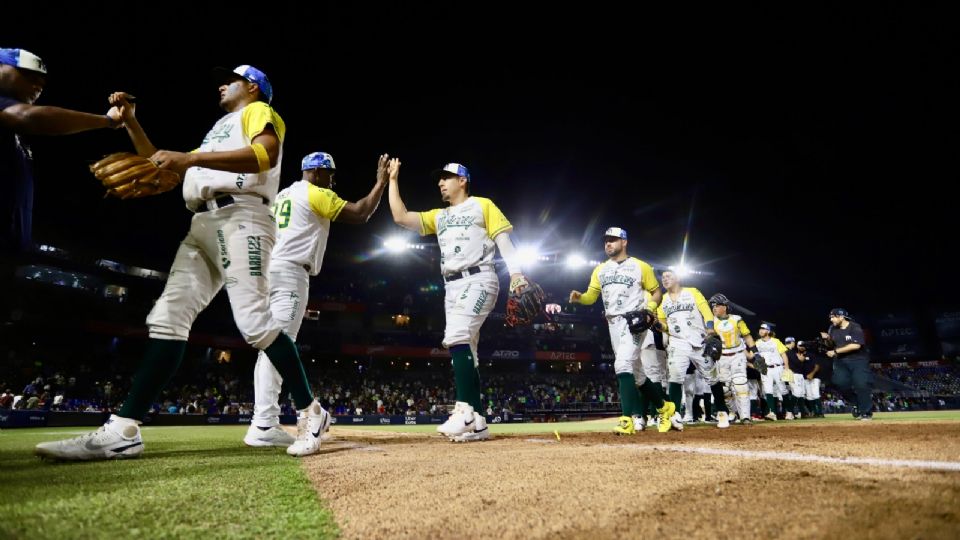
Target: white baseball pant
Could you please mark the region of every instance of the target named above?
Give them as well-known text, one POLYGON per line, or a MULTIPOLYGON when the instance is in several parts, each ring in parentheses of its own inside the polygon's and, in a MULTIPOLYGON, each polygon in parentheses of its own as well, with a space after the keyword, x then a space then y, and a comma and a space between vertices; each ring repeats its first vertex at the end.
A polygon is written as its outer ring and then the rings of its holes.
POLYGON ((469 344, 476 366, 480 364, 477 350, 480 329, 496 303, 499 291, 499 280, 495 271, 486 270, 452 281, 445 282, 445 306, 446 324, 442 346, 449 348, 455 345, 469 344))
POLYGON ((715 384, 718 380, 716 365, 711 358, 703 357, 703 347, 693 347, 690 343, 676 339, 671 339, 667 351, 667 361, 669 373, 669 382, 682 384, 686 376, 687 371, 691 363, 695 365, 696 369, 703 377, 708 386, 715 384))
POLYGON ((271 250, 274 244, 275 226, 268 208, 258 197, 235 195, 236 203, 225 207, 194 214, 187 237, 182 241, 170 270, 165 289, 146 319, 150 338, 185 341, 196 318, 222 287, 226 288, 236 325, 248 343, 261 350, 271 345, 282 329, 271 314, 268 298, 269 292, 268 273, 271 250))
POLYGON ((764 394, 772 394, 776 399, 787 395, 787 388, 786 384, 782 379, 783 368, 782 364, 778 365, 772 365, 768 364, 768 370, 766 374, 760 376, 764 394))
POLYGON ((641 368, 647 379, 658 384, 666 380, 667 374, 667 352, 653 347, 641 348, 638 364, 634 365, 634 373, 639 372, 641 368))
POLYGON ((821 379, 817 378, 812 379, 805 379, 805 391, 806 399, 813 400, 819 400, 821 396, 820 393, 821 379))
POLYGON ((790 391, 793 396, 800 399, 805 399, 806 392, 805 391, 805 376, 799 373, 794 372, 790 386, 790 391))
MULTIPOLYGON (((303 320, 308 301, 309 287, 309 274, 303 266, 283 260, 273 260, 269 271, 270 287, 270 307, 274 318, 281 323, 289 337, 295 341, 303 320)), ((251 421, 254 426, 267 428, 279 425, 280 406, 279 401, 282 384, 282 377, 264 352, 260 350, 254 369, 254 413, 251 421)))
POLYGON ((645 333, 632 334, 629 329, 627 319, 622 316, 614 316, 607 319, 612 347, 614 351, 614 369, 616 374, 627 373, 633 373, 637 387, 641 385, 646 381, 645 370, 642 365, 641 356, 641 346, 645 333))
POLYGON ((735 399, 737 411, 741 418, 750 418, 749 386, 746 374, 746 369, 747 359, 744 351, 732 353, 727 353, 723 354, 716 364, 718 377, 723 382, 731 389, 735 399))

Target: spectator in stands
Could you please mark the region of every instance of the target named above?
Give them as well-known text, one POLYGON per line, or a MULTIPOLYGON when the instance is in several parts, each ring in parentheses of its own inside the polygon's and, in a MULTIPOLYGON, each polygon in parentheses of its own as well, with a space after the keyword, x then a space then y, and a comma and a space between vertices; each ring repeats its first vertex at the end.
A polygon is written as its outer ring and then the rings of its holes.
POLYGON ((7 388, 1 396, 0 394, 0 409, 11 409, 13 405, 14 396, 11 389, 7 388))

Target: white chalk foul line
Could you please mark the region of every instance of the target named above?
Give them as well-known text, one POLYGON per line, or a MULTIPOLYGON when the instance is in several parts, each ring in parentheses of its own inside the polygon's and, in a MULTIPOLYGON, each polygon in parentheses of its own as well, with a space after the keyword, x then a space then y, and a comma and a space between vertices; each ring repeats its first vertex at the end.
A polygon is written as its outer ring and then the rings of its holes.
POLYGON ((633 448, 645 450, 655 450, 725 456, 756 459, 826 463, 852 465, 869 465, 887 467, 898 467, 934 470, 960 471, 960 462, 889 459, 862 457, 835 457, 788 452, 756 451, 668 445, 638 445, 633 448))

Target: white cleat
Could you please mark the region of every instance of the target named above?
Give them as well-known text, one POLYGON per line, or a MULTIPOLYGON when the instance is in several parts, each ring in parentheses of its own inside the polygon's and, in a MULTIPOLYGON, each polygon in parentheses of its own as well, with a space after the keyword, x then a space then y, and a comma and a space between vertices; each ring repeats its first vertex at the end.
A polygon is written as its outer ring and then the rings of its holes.
POLYGON ((453 438, 475 430, 475 417, 473 407, 467 403, 457 401, 450 417, 444 423, 437 427, 438 432, 450 438, 453 438))
POLYGON ((771 421, 777 421, 778 419, 775 412, 769 412, 766 416, 765 414, 765 419, 771 421))
POLYGON ((716 416, 717 418, 717 428, 724 429, 729 428, 730 424, 729 418, 727 412, 718 412, 716 416))
POLYGON ((639 416, 633 417, 634 428, 635 432, 640 432, 644 430, 646 426, 645 423, 644 418, 639 416))
POLYGON ((139 427, 134 421, 111 415, 107 422, 96 431, 70 439, 41 443, 36 446, 34 452, 38 457, 67 461, 88 460, 124 459, 140 457, 144 448, 139 427))
POLYGON ((298 424, 298 435, 295 441, 286 450, 288 455, 301 457, 317 453, 321 447, 322 436, 329 428, 331 421, 331 416, 315 399, 309 407, 299 413, 298 424))
POLYGON ((295 437, 288 433, 279 426, 274 426, 267 428, 262 428, 251 424, 243 440, 245 445, 253 447, 288 447, 296 441, 295 437))
POLYGON ((792 412, 789 412, 785 413, 785 420, 794 420, 794 416, 792 412))
POLYGON ((679 413, 674 413, 671 417, 671 425, 674 430, 683 431, 684 427, 684 423, 679 413))
POLYGON ((473 430, 464 433, 450 438, 454 442, 470 442, 481 441, 490 439, 490 434, 485 417, 478 413, 474 412, 474 426, 473 430))
POLYGON ((682 420, 684 424, 687 424, 692 425, 697 423, 695 419, 691 416, 684 416, 683 420, 682 420))

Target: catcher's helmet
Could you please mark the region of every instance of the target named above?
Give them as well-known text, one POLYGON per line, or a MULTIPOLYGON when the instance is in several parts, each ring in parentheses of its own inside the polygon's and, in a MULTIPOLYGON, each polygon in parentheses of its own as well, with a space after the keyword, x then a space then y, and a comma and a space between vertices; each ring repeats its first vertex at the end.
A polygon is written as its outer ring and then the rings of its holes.
POLYGON ((716 305, 722 305, 726 306, 729 305, 729 300, 723 293, 718 293, 714 295, 709 299, 709 305, 712 307, 716 305))

